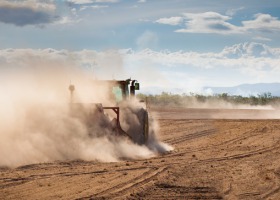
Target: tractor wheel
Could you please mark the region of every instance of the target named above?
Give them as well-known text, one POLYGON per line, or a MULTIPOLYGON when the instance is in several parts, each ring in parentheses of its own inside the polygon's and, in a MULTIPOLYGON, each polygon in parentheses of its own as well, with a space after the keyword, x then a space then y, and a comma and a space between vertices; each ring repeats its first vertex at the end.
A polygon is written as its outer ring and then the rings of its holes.
POLYGON ((143 121, 143 131, 144 143, 146 143, 148 139, 149 133, 149 118, 148 113, 145 109, 144 111, 145 111, 143 115, 144 117, 142 118, 145 118, 141 121, 143 121))
POLYGON ((137 123, 129 118, 128 117, 127 122, 129 125, 130 126, 127 132, 130 136, 133 141, 134 142, 141 145, 146 143, 148 139, 149 135, 149 120, 148 113, 145 109, 141 108, 142 109, 134 110, 133 111, 134 115, 135 114, 134 118, 135 116, 137 119, 137 123))

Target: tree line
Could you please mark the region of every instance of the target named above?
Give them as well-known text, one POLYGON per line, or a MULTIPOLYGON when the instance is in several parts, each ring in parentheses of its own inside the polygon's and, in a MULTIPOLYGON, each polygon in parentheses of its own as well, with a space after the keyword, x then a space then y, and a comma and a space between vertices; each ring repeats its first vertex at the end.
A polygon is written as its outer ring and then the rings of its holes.
POLYGON ((164 92, 160 94, 153 95, 149 94, 150 95, 144 94, 137 94, 137 97, 142 100, 147 100, 149 104, 157 106, 163 106, 167 105, 174 106, 188 106, 190 103, 195 102, 200 103, 215 102, 220 101, 229 103, 237 105, 241 105, 243 104, 255 106, 262 105, 262 106, 267 105, 271 105, 273 106, 280 105, 280 97, 276 96, 271 96, 273 95, 269 92, 264 93, 256 95, 251 95, 247 97, 246 97, 239 95, 230 95, 227 93, 218 94, 210 95, 205 95, 192 93, 186 94, 187 93, 179 94, 175 94, 164 92))

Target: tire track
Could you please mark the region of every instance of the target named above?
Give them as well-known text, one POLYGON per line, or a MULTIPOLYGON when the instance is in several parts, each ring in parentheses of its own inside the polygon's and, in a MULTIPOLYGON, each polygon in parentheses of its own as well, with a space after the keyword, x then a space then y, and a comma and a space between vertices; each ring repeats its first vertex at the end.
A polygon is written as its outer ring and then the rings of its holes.
MULTIPOLYGON (((215 147, 222 147, 226 145, 230 145, 231 144, 240 142, 252 137, 258 136, 264 134, 261 132, 257 132, 256 134, 257 129, 255 129, 253 130, 247 131, 241 134, 245 136, 243 136, 225 141, 217 144, 212 144, 207 147, 203 147, 197 148, 191 150, 187 150, 177 153, 173 153, 165 155, 164 157, 182 156, 188 153, 192 153, 201 151, 205 151, 209 149, 211 149, 215 147), (254 134, 250 134, 250 133, 254 133, 256 133, 254 134)), ((189 135, 186 136, 182 136, 173 140, 178 141, 176 140, 180 141, 177 143, 181 143, 181 138, 183 143, 185 141, 186 141, 189 136, 189 135), (185 140, 183 139, 186 138, 185 140)), ((205 136, 202 134, 200 136, 201 137, 205 136)), ((211 129, 213 131, 218 129, 211 129)), ((195 135, 195 133, 191 134, 190 135, 195 135)), ((192 139, 196 139, 195 136, 194 138, 190 138, 192 139)), ((211 132, 210 135, 214 133, 211 132)), ((208 135, 206 134, 205 134, 206 137, 208 135)), ((166 142, 167 142, 167 140, 163 141, 166 142)), ((199 138, 199 135, 198 136, 197 138, 199 138)), ((206 131, 208 130, 203 130, 206 131)), ((176 142, 175 144, 177 144, 176 142)))
POLYGON ((201 137, 205 137, 215 133, 218 130, 214 129, 208 129, 206 130, 205 130, 193 133, 186 135, 182 135, 184 136, 177 137, 174 139, 165 140, 163 141, 172 145, 182 143, 188 140, 191 140, 196 139, 201 137))
POLYGON ((104 170, 102 171, 82 172, 78 173, 71 173, 67 172, 61 173, 48 174, 32 175, 26 177, 16 178, 1 178, 0 180, 4 183, 1 183, 0 188, 1 189, 9 187, 11 187, 19 185, 35 180, 39 180, 51 178, 55 177, 70 176, 84 175, 93 174, 100 174, 108 172, 109 171, 104 170))
POLYGON ((280 186, 276 187, 271 190, 260 198, 262 199, 266 199, 274 195, 274 194, 278 194, 276 193, 280 192, 280 187, 278 187, 280 186))
POLYGON ((280 178, 278 176, 280 175, 277 171, 275 172, 274 173, 274 181, 275 179, 274 187, 270 190, 261 196, 262 199, 267 199, 272 196, 280 192, 280 178))
POLYGON ((211 158, 203 160, 198 161, 201 162, 207 162, 222 161, 226 160, 239 159, 253 156, 259 154, 267 153, 280 148, 279 144, 276 144, 271 147, 267 147, 253 151, 252 151, 245 153, 237 154, 229 156, 226 156, 218 158, 211 158))
POLYGON ((70 172, 52 173, 54 174, 48 173, 50 174, 31 175, 26 177, 14 178, 0 178, 1 183, 0 185, 0 189, 2 189, 19 185, 35 180, 39 180, 57 177, 68 177, 79 176, 95 174, 113 173, 116 172, 129 171, 145 169, 148 167, 143 166, 145 167, 138 167, 121 169, 109 170, 111 171, 105 170, 101 170, 85 172, 75 172, 77 173, 70 172))
POLYGON ((165 137, 167 138, 163 140, 163 142, 170 143, 177 143, 177 140, 179 140, 182 138, 187 137, 191 137, 188 135, 196 134, 206 131, 210 129, 214 129, 213 126, 213 124, 208 120, 206 120, 206 122, 203 120, 179 120, 175 119, 177 120, 160 120, 160 127, 161 125, 162 129, 165 129, 165 132, 160 134, 170 136, 170 133, 174 133, 177 137, 175 138, 171 136, 172 137, 165 137))
POLYGON ((222 197, 214 187, 209 187, 201 186, 191 187, 181 186, 166 184, 162 183, 164 184, 156 184, 151 188, 147 191, 133 195, 136 196, 132 199, 209 199, 207 200, 213 199, 217 200, 219 199, 223 199, 222 197))
POLYGON ((144 173, 134 178, 129 182, 125 182, 120 184, 118 184, 112 187, 90 196, 79 198, 77 199, 101 199, 105 198, 105 199, 110 197, 112 199, 124 197, 132 189, 136 187, 138 188, 147 184, 152 181, 155 177, 162 173, 166 171, 168 167, 152 167, 151 169, 144 173))
MULTIPOLYGON (((217 144, 213 144, 207 147, 203 147, 194 149, 192 150, 184 151, 184 153, 191 153, 200 151, 204 151, 210 149, 214 147, 222 147, 226 145, 231 145, 229 144, 237 143, 241 141, 245 141, 243 140, 253 137, 258 136, 264 133, 258 133, 256 134, 243 136, 236 138, 225 141, 217 144)), ((242 133, 242 135, 245 134, 252 133, 255 131, 249 131, 242 133)))
MULTIPOLYGON (((266 147, 253 151, 251 151, 243 153, 227 156, 212 158, 201 160, 197 160, 197 162, 212 162, 229 160, 246 158, 249 157, 254 156, 259 154, 268 153, 274 150, 280 149, 280 142, 279 140, 276 144, 270 147, 266 147)), ((195 151, 183 151, 185 152, 173 153, 159 157, 154 158, 153 160, 160 160, 171 157, 173 158, 177 156, 183 156, 187 154, 187 153, 191 153, 195 151)), ((181 161, 179 162, 176 161, 169 164, 170 166, 175 164, 176 166, 177 164, 181 165, 182 163, 181 161)), ((206 149, 210 149, 212 147, 210 147, 206 149)), ((204 148, 203 150, 205 150, 204 148)))
POLYGON ((130 193, 131 189, 135 188, 139 188, 144 186, 148 184, 156 177, 161 174, 165 172, 168 168, 166 165, 165 167, 161 167, 156 170, 157 171, 153 173, 148 177, 147 177, 144 179, 136 182, 129 186, 130 187, 125 188, 118 192, 113 194, 113 195, 115 198, 112 199, 124 199, 121 197, 125 197, 125 196, 130 193), (119 197, 116 197, 117 196, 119 197))
POLYGON ((219 143, 219 145, 226 145, 238 142, 243 141, 246 139, 253 137, 258 136, 263 134, 263 132, 259 132, 258 129, 253 129, 255 130, 251 130, 243 132, 242 135, 245 135, 240 137, 239 137, 225 141, 226 142, 219 143), (252 134, 249 133, 254 133, 252 134), (248 134, 250 135, 247 135, 248 134))

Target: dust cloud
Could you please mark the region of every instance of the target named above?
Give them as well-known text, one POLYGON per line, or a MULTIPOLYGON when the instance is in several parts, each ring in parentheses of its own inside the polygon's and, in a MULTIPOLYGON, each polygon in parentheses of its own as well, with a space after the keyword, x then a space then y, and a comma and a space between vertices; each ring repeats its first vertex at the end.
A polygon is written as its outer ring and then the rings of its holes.
POLYGON ((204 102, 199 101, 194 97, 192 98, 191 98, 187 101, 184 102, 185 107, 188 108, 195 108, 214 109, 247 109, 266 110, 273 110, 274 108, 274 106, 270 105, 258 105, 240 104, 236 104, 222 100, 214 99, 205 100, 204 102))
POLYGON ((201 102, 191 97, 178 105, 174 103, 166 103, 158 105, 151 103, 149 105, 151 111, 152 109, 153 114, 156 119, 280 119, 279 105, 275 104, 271 105, 257 106, 247 104, 236 104, 228 102, 222 100, 212 99, 201 102))
POLYGON ((187 108, 194 109, 192 108, 197 109, 195 117, 198 118, 222 119, 278 119, 280 118, 279 109, 279 105, 275 104, 271 105, 260 105, 240 104, 236 104, 222 100, 207 100, 204 102, 200 102, 195 99, 190 100, 192 101, 187 102, 185 107, 187 108))
MULTIPOLYGON (((139 145, 130 141, 127 137, 117 137, 112 134, 112 130, 98 122, 89 128, 87 122, 78 117, 71 114, 70 94, 68 87, 70 83, 75 85, 74 97, 73 101, 85 104, 92 103, 101 103, 105 106, 113 106, 113 104, 109 99, 110 90, 106 87, 93 83, 91 75, 81 68, 74 65, 64 60, 52 62, 51 60, 25 56, 24 65, 16 66, 1 66, 0 71, 0 90, 1 94, 0 103, 0 166, 16 167, 22 165, 60 160, 72 160, 76 159, 89 160, 96 160, 106 162, 113 162, 118 161, 124 158, 131 159, 147 158, 155 156, 159 153, 165 152, 173 148, 157 140, 155 123, 150 122, 150 132, 152 136, 147 142, 147 145, 139 145)), ((139 123, 132 112, 124 111, 130 109, 124 109, 121 113, 121 124, 124 124, 124 131, 134 126, 130 123, 125 122, 125 116, 135 120, 134 123, 139 123)), ((110 112, 108 116, 103 115, 104 118, 112 119, 110 112)), ((126 106, 134 109, 136 108, 130 104, 126 106)))

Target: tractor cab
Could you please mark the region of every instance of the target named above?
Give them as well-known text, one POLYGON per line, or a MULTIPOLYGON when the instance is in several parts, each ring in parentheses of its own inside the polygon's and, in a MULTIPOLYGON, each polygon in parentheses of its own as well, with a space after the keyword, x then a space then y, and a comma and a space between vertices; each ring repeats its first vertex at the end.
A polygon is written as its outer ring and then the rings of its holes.
POLYGON ((128 100, 134 97, 135 95, 135 91, 140 89, 140 85, 136 80, 126 79, 128 80, 111 81, 107 81, 110 82, 113 84, 112 91, 113 95, 114 95, 116 102, 120 102, 124 100, 128 100))

